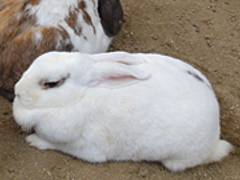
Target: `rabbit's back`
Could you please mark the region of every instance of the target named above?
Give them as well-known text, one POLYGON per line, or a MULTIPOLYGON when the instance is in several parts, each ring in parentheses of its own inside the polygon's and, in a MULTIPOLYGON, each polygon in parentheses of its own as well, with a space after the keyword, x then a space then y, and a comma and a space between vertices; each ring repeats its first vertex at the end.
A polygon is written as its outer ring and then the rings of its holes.
MULTIPOLYGON (((170 62, 163 57, 154 55, 147 56, 142 57, 146 59, 147 64, 140 65, 139 68, 143 68, 148 71, 152 72, 152 76, 150 80, 144 81, 128 87, 113 90, 101 89, 97 89, 90 92, 87 96, 91 96, 92 101, 95 102, 94 107, 90 112, 99 114, 98 118, 94 120, 94 122, 90 129, 100 129, 99 133, 106 139, 113 139, 110 145, 113 150, 113 156, 120 159, 131 158, 138 160, 141 156, 146 157, 150 160, 156 158, 156 156, 163 157, 184 151, 188 152, 189 146, 192 146, 192 152, 198 150, 207 149, 218 140, 219 134, 219 109, 217 101, 213 91, 208 82, 204 80, 199 71, 188 65, 172 58, 170 62), (187 71, 198 73, 197 77, 187 71), (123 153, 115 154, 117 150, 123 153)), ((109 144, 105 147, 109 148, 109 144)))

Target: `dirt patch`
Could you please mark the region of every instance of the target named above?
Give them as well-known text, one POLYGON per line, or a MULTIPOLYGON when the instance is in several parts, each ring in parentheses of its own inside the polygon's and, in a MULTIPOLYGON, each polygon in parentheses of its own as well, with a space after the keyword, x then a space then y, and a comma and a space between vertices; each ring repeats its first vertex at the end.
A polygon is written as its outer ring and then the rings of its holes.
MULTIPOLYGON (((206 74, 212 83, 215 89, 221 105, 222 123, 222 136, 237 145, 240 145, 240 37, 240 0, 204 0, 200 1, 184 0, 123 0, 125 13, 125 18, 126 22, 121 33, 114 42, 112 49, 117 50, 124 50, 132 52, 156 52, 173 56, 183 59, 192 64, 206 74)), ((162 165, 155 163, 108 163, 95 165, 81 161, 60 153, 51 151, 40 151, 30 147, 24 142, 25 135, 19 129, 14 122, 11 112, 11 104, 0 98, 0 179, 19 179, 17 180, 34 179, 42 180, 51 179, 70 179, 102 179, 106 180, 111 179, 162 179, 166 180, 173 179, 180 180, 209 179, 217 179, 236 180, 240 179, 240 151, 238 147, 236 152, 221 162, 210 165, 198 167, 179 174, 173 174, 168 172, 162 165)))

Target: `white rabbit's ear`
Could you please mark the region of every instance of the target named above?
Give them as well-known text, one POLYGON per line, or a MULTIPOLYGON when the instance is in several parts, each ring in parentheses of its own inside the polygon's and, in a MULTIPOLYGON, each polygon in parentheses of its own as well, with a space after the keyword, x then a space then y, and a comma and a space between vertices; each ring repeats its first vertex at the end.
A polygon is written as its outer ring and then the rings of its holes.
POLYGON ((92 55, 92 56, 97 62, 99 61, 103 61, 116 62, 128 65, 134 65, 141 64, 145 63, 145 61, 143 57, 134 55, 131 54, 126 52, 118 51, 119 52, 114 52, 104 53, 92 55))
POLYGON ((110 61, 100 61, 95 63, 93 68, 89 71, 87 79, 87 84, 91 86, 97 86, 109 88, 116 88, 128 86, 134 83, 149 79, 150 77, 150 73, 144 70, 137 65, 127 64, 123 61, 114 62, 110 61))

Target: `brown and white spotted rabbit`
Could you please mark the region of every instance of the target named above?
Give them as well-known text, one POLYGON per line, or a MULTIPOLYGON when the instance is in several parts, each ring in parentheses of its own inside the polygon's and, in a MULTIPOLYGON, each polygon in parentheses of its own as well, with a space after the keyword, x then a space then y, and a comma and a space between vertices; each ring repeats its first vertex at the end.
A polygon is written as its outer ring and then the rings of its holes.
POLYGON ((1 0, 0 3, 0 95, 10 100, 13 98, 13 87, 16 82, 36 57, 46 52, 54 50, 61 51, 77 51, 91 53, 105 52, 108 48, 112 39, 120 30, 122 25, 123 15, 122 7, 119 0, 34 0, 1 0))

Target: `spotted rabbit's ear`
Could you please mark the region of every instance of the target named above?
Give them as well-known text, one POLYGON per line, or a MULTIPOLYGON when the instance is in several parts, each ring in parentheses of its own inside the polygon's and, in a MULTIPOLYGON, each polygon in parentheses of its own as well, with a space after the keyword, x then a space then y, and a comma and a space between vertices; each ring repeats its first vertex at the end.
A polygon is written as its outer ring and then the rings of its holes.
POLYGON ((118 34, 118 33, 121 29, 123 21, 123 12, 120 0, 99 0, 98 3, 98 10, 102 25, 105 32, 108 36, 112 37, 118 34))

